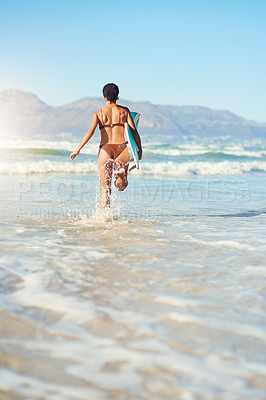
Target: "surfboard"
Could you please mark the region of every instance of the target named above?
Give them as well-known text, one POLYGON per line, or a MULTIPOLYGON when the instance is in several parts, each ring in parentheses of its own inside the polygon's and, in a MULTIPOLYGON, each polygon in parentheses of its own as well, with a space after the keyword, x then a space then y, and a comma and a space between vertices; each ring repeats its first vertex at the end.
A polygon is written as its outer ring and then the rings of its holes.
MULTIPOLYGON (((125 122, 125 130, 126 140, 128 141, 129 147, 132 153, 133 157, 134 158, 129 161, 134 161, 136 165, 130 168, 130 170, 134 168, 135 167, 138 169, 140 168, 140 162, 139 157, 137 144, 136 143, 131 129, 127 122, 126 124, 125 122)), ((139 120, 140 118, 140 114, 135 112, 131 112, 131 115, 133 120, 137 130, 138 127, 139 120)))

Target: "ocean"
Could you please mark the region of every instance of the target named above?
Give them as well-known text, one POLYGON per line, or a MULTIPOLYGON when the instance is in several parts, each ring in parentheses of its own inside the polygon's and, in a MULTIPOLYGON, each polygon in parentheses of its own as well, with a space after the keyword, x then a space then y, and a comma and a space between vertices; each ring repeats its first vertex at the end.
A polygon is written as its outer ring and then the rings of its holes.
POLYGON ((26 139, 2 141, 2 155, 0 165, 1 231, 0 284, 0 399, 11 400, 217 400, 262 400, 266 398, 266 268, 265 264, 266 246, 265 224, 266 220, 266 145, 260 142, 230 143, 216 143, 185 141, 178 143, 170 138, 159 141, 144 138, 141 170, 130 173, 128 188, 123 192, 113 191, 110 210, 102 211, 99 205, 100 188, 97 167, 97 143, 88 143, 72 164, 68 157, 80 142, 68 140, 26 139))

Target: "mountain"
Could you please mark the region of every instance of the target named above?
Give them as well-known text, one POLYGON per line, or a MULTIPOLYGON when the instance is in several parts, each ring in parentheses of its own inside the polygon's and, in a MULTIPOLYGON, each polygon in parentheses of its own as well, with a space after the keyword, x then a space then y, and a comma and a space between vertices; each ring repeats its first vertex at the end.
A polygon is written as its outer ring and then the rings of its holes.
MULTIPOLYGON (((72 137, 81 137, 88 129, 93 112, 106 104, 102 98, 87 97, 65 105, 54 107, 47 104, 40 100, 36 95, 16 89, 0 90, 0 137, 39 137, 50 137, 60 134, 65 134, 72 137)), ((119 103, 128 107, 132 111, 137 111, 141 113, 141 118, 139 128, 141 134, 154 137, 160 134, 181 137, 187 136, 196 139, 206 137, 229 137, 233 139, 241 139, 266 138, 266 125, 241 118, 228 111, 214 110, 206 107, 194 106, 178 106, 156 105, 146 102, 135 102, 121 99, 119 103)))

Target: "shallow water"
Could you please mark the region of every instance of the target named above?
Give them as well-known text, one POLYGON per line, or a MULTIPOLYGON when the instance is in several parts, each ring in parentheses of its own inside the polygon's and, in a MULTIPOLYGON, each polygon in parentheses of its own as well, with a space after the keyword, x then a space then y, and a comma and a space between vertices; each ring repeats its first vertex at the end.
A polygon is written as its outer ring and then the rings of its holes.
POLYGON ((97 177, 59 175, 55 176, 35 175, 27 179, 22 176, 1 178, 2 202, 1 311, 1 347, 0 394, 7 399, 182 399, 264 399, 266 392, 265 284, 266 280, 265 259, 266 241, 264 233, 266 210, 264 206, 265 190, 260 181, 265 178, 258 173, 252 176, 230 177, 198 177, 186 179, 163 179, 131 177, 129 189, 123 193, 114 193, 112 209, 104 214, 96 207, 99 195, 97 177))
MULTIPOLYGON (((264 149, 229 147, 235 158, 229 169, 225 155, 220 157, 221 149, 209 146, 174 148, 176 155, 162 153, 143 164, 142 174, 135 173, 129 177, 129 186, 123 194, 113 190, 111 209, 104 213, 99 208, 99 181, 94 169, 86 176, 78 166, 73 174, 65 160, 68 143, 64 143, 66 153, 59 155, 40 151, 42 145, 32 142, 33 152, 22 152, 19 167, 16 157, 0 168, 1 231, 0 296, 0 397, 4 399, 98 400, 121 399, 235 400, 266 399, 266 369, 265 288, 266 280, 265 257, 266 246, 265 229, 266 216, 265 197, 264 149), (259 169, 252 172, 247 165, 259 161, 259 169), (152 175, 149 163, 156 165, 152 175), (190 169, 196 161, 199 168, 190 169), (211 155, 209 150, 215 150, 215 156, 211 155), (230 175, 231 166, 236 173, 230 175)), ((151 144, 147 155, 156 154, 159 145, 151 144)), ((95 155, 86 164, 95 168, 95 155)), ((85 158, 80 164, 86 165, 85 158)))

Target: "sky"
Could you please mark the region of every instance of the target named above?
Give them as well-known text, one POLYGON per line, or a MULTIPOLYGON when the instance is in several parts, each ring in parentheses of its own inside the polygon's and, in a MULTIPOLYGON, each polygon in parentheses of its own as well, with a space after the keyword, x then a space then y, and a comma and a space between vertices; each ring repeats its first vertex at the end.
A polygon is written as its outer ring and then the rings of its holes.
POLYGON ((198 105, 216 109, 229 110, 242 117, 266 123, 266 0, 260 0, 136 0, 132 1, 50 0, 0 0, 0 90, 15 88, 36 94, 43 101, 54 106, 68 103, 87 96, 94 97, 102 96, 102 87, 111 81, 119 85, 121 98, 136 101, 148 101, 154 104, 177 105, 198 105))

